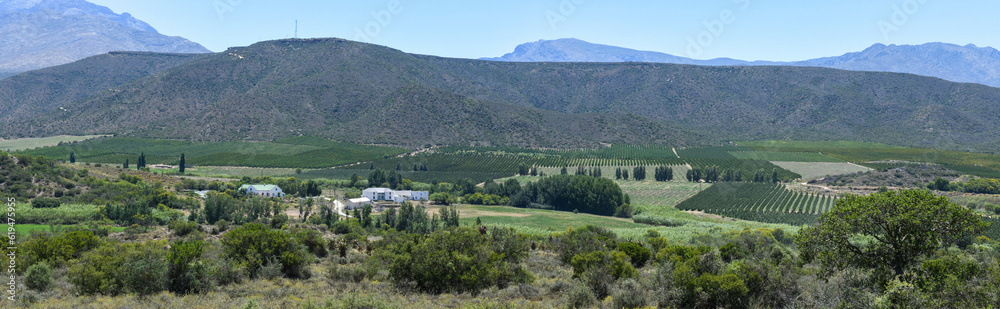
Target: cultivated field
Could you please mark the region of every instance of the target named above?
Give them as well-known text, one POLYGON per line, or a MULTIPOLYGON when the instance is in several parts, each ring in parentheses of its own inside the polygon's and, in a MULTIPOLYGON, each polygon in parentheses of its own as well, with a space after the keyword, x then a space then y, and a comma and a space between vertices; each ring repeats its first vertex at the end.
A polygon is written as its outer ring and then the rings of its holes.
POLYGON ((7 152, 18 151, 42 147, 56 146, 60 143, 65 143, 82 141, 104 136, 102 135, 72 136, 63 135, 57 136, 39 138, 26 138, 6 140, 0 140, 0 149, 7 152))
POLYGON ((936 163, 953 170, 982 177, 1000 178, 1000 155, 980 153, 972 153, 949 150, 900 147, 874 143, 840 141, 836 142, 806 142, 784 141, 762 141, 760 142, 743 142, 739 143, 759 151, 796 152, 819 152, 846 161, 863 165, 866 162, 892 160, 915 162, 936 163))
POLYGON ((819 215, 828 211, 834 206, 835 198, 828 196, 801 193, 787 190, 783 184, 734 182, 724 182, 715 184, 691 198, 677 205, 676 208, 683 210, 698 211, 751 221, 789 224, 794 225, 811 224, 815 222, 819 215))
POLYGON ((63 160, 68 160, 70 152, 74 152, 78 162, 113 163, 122 164, 127 158, 134 163, 140 153, 145 153, 147 164, 163 164, 178 165, 181 153, 185 154, 187 164, 210 166, 233 166, 299 168, 315 168, 328 167, 392 157, 407 152, 407 149, 392 147, 373 146, 342 143, 316 138, 298 137, 269 142, 201 142, 132 138, 102 138, 76 143, 23 151, 28 154, 63 160))
POLYGON ((693 196, 702 190, 709 187, 710 184, 691 183, 684 181, 659 182, 651 181, 639 181, 617 180, 616 183, 622 188, 623 192, 629 194, 633 206, 637 209, 641 209, 643 214, 652 215, 659 214, 673 209, 676 205, 693 196))
MULTIPOLYGON (((704 219, 691 215, 689 220, 684 221, 684 225, 671 227, 654 226, 636 223, 626 219, 548 210, 527 209, 504 206, 488 206, 458 205, 461 225, 472 225, 478 216, 484 225, 493 226, 504 226, 511 227, 520 232, 534 235, 545 236, 555 232, 561 232, 571 227, 579 227, 587 225, 594 225, 607 227, 622 238, 629 239, 641 239, 650 230, 655 230, 664 236, 679 242, 685 243, 694 236, 701 234, 708 234, 719 235, 724 232, 742 230, 746 228, 756 229, 761 227, 776 228, 781 228, 789 232, 796 232, 798 227, 781 224, 771 224, 743 221, 728 221, 704 219)), ((437 214, 439 207, 429 207, 428 214, 437 214)))
POLYGON ((772 162, 772 163, 783 168, 802 175, 802 180, 809 180, 827 176, 849 174, 859 172, 871 171, 873 169, 855 164, 843 162, 839 163, 829 162, 772 162))
MULTIPOLYGON (((264 176, 279 177, 299 176, 296 172, 296 168, 270 168, 250 167, 228 166, 196 166, 185 169, 185 175, 193 176, 231 178, 254 177, 260 177, 264 176)), ((151 169, 152 172, 162 173, 179 173, 179 169, 175 167, 171 169, 151 169)), ((302 169, 303 173, 314 171, 314 169, 302 169)))
MULTIPOLYGON (((19 237, 26 237, 35 232, 43 232, 54 233, 63 230, 78 228, 86 229, 90 227, 86 226, 74 225, 51 225, 29 224, 16 224, 15 227, 16 233, 18 233, 19 237)), ((125 227, 108 226, 109 231, 113 233, 117 232, 121 232, 125 230, 125 227)))
POLYGON ((739 159, 754 160, 775 161, 798 162, 843 162, 845 161, 819 153, 807 152, 775 152, 753 151, 731 151, 730 154, 739 159))

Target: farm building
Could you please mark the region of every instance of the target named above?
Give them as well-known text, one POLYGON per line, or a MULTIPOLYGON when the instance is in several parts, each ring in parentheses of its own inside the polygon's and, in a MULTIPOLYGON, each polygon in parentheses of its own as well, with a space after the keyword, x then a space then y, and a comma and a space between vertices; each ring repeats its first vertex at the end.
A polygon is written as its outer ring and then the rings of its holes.
POLYGON ((372 201, 391 201, 399 203, 410 200, 415 201, 427 201, 429 197, 429 191, 396 191, 386 188, 369 188, 362 191, 362 196, 372 201))
POLYGON ((238 189, 242 191, 246 190, 247 194, 252 194, 264 197, 282 197, 286 195, 283 193, 281 188, 275 185, 248 185, 244 184, 238 189))
POLYGON ((354 209, 367 205, 371 204, 371 200, 365 197, 360 197, 362 198, 348 199, 347 206, 348 209, 354 209))

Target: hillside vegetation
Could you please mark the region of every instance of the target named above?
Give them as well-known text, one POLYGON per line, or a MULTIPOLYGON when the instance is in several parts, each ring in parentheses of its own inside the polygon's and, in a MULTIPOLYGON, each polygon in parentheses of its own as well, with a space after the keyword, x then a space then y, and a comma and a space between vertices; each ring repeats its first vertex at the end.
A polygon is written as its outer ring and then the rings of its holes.
POLYGON ((137 162, 139 154, 145 154, 147 164, 159 164, 178 165, 181 153, 186 155, 186 164, 205 166, 228 166, 310 168, 328 167, 358 162, 394 157, 407 151, 402 148, 341 143, 323 139, 306 137, 293 137, 270 142, 198 142, 171 140, 118 137, 114 138, 102 138, 85 141, 23 151, 23 153, 51 158, 68 160, 71 152, 81 162, 106 163, 137 162))
MULTIPOLYGON (((1000 145, 996 132, 1000 129, 1000 89, 903 74, 843 71, 818 68, 768 67, 710 67, 641 63, 508 63, 414 55, 383 47, 336 39, 267 41, 200 58, 107 92, 107 78, 95 70, 85 70, 42 88, 22 86, 12 88, 28 97, 83 87, 96 96, 55 97, 36 108, 24 101, 3 99, 15 111, 29 110, 20 117, 4 116, 0 129, 8 136, 30 136, 111 132, 144 137, 220 140, 246 139, 269 140, 301 134, 352 142, 405 145, 481 143, 485 144, 553 147, 595 146, 597 142, 670 144, 677 146, 705 144, 714 139, 757 139, 858 140, 922 147, 988 150, 1000 145)), ((44 81, 44 76, 32 73, 16 79, 44 81)), ((97 57, 86 62, 99 67, 106 59, 97 57)), ((62 67, 53 72, 67 74, 62 67)))

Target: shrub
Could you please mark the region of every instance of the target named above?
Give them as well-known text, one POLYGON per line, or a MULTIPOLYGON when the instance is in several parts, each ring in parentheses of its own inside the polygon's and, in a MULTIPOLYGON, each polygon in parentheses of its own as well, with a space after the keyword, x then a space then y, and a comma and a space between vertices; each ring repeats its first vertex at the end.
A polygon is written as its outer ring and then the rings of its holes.
POLYGON ((627 204, 623 204, 615 208, 614 215, 615 217, 624 218, 632 218, 633 216, 633 209, 631 205, 627 204))
POLYGON ((174 235, 181 237, 185 236, 193 232, 197 231, 201 231, 200 225, 195 222, 186 222, 178 220, 173 220, 168 224, 168 228, 173 231, 174 235))
POLYGON ((651 258, 652 254, 649 249, 646 248, 640 244, 631 242, 622 242, 618 243, 617 250, 622 252, 626 254, 629 258, 633 266, 637 268, 640 268, 645 265, 647 261, 651 258))
POLYGON ((224 259, 215 259, 210 261, 209 272, 216 285, 221 286, 231 284, 237 284, 243 282, 247 276, 246 266, 229 259, 222 258, 224 259))
POLYGON ((617 236, 612 232, 606 228, 589 225, 574 230, 570 228, 564 233, 554 238, 553 242, 554 249, 559 253, 560 259, 563 263, 570 263, 572 258, 578 254, 596 251, 607 251, 617 247, 617 236))
POLYGON ((652 216, 641 214, 632 217, 634 223, 639 223, 644 224, 662 226, 671 227, 684 226, 687 222, 681 220, 677 220, 652 216))
POLYGON ((215 222, 217 230, 217 231, 222 232, 223 232, 229 229, 230 224, 229 221, 222 219, 224 220, 219 220, 216 222, 215 222))
POLYGON ((533 276, 519 265, 519 257, 508 258, 491 245, 489 236, 467 227, 460 227, 449 230, 439 230, 423 239, 412 237, 394 237, 381 241, 372 258, 368 259, 370 269, 387 268, 392 278, 399 283, 414 282, 417 288, 431 293, 477 291, 490 286, 498 286, 502 288, 512 283, 525 283, 533 280, 533 276))
POLYGON ((101 294, 114 296, 126 293, 134 293, 140 295, 148 295, 156 293, 165 289, 167 285, 167 278, 166 243, 162 241, 150 241, 142 243, 123 243, 101 246, 85 253, 68 271, 69 280, 78 290, 82 294, 88 295, 101 294))
POLYGON ((275 229, 279 229, 281 228, 288 222, 289 218, 286 214, 282 213, 279 213, 271 218, 270 223, 271 227, 275 229))
POLYGON ((223 247, 227 257, 245 266, 251 277, 256 277, 258 272, 270 260, 280 263, 282 271, 287 277, 294 278, 307 277, 306 268, 308 262, 305 250, 299 250, 294 239, 285 231, 271 229, 261 224, 251 223, 234 229, 226 234, 222 240, 223 247))
POLYGON ((573 267, 574 275, 578 277, 590 270, 597 268, 606 268, 615 280, 623 278, 634 278, 638 276, 638 272, 634 266, 629 262, 629 257, 624 253, 616 250, 614 251, 596 251, 585 254, 579 254, 573 257, 571 264, 573 267))
POLYGON ((124 232, 126 236, 126 238, 130 239, 134 239, 139 235, 145 232, 146 230, 145 228, 136 224, 132 224, 132 225, 126 228, 125 228, 124 232))
POLYGON ((268 258, 265 264, 260 267, 256 274, 256 278, 261 279, 267 280, 271 280, 282 277, 283 273, 282 274, 283 264, 276 258, 268 258))
POLYGON ((46 262, 39 262, 29 267, 25 273, 25 285, 29 288, 40 291, 46 291, 49 287, 51 283, 51 279, 52 269, 46 262))
POLYGON ((570 308, 589 308, 592 304, 596 302, 596 298, 594 294, 591 289, 585 286, 581 285, 577 285, 571 290, 569 292, 567 296, 567 303, 570 308))
POLYGON ((648 302, 646 295, 643 290, 642 286, 636 280, 630 279, 624 281, 615 291, 612 299, 614 308, 641 308, 646 306, 648 302))
POLYGON ((732 243, 728 243, 719 248, 720 255, 726 263, 736 260, 743 259, 747 254, 743 248, 743 247, 732 243))
POLYGON ((355 282, 355 283, 363 281, 368 276, 367 272, 363 267, 353 266, 343 266, 336 263, 330 263, 328 270, 327 278, 332 282, 355 282))
POLYGON ((209 287, 208 280, 207 268, 201 260, 204 250, 205 244, 200 240, 184 241, 173 242, 167 258, 169 264, 167 274, 169 282, 169 290, 177 294, 198 293, 206 291, 209 287))
POLYGON ((60 200, 51 198, 35 198, 31 203, 33 208, 58 208, 61 204, 60 200))
POLYGON ((30 239, 18 248, 20 254, 18 257, 23 259, 23 262, 19 262, 18 266, 28 267, 38 262, 44 262, 55 267, 59 267, 68 261, 79 257, 85 252, 93 249, 101 245, 102 241, 93 232, 87 231, 72 231, 55 237, 45 234, 41 234, 35 238, 30 239))
POLYGON ((293 232, 293 234, 297 242, 307 247, 307 250, 317 257, 322 258, 326 257, 328 254, 326 247, 326 242, 316 230, 299 229, 293 232))

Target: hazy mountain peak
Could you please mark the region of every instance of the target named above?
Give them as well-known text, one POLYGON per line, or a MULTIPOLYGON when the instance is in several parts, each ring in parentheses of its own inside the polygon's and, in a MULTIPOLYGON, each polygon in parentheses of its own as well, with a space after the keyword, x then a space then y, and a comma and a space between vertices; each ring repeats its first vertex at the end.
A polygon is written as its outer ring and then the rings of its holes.
POLYGON ((741 61, 723 58, 710 60, 698 60, 657 52, 637 50, 609 45, 597 44, 574 38, 564 38, 552 40, 542 40, 518 45, 513 52, 500 57, 490 58, 480 58, 484 60, 516 62, 645 62, 706 65, 732 65, 744 63, 741 61))
POLYGON ((1000 87, 1000 52, 991 47, 978 47, 972 44, 962 45, 937 42, 918 45, 892 45, 876 44, 860 52, 850 53, 841 56, 815 59, 798 62, 790 65, 797 65, 816 66, 859 71, 879 71, 905 73, 936 77, 951 81, 979 83, 996 87, 1000 87))
POLYGON ((182 38, 162 35, 151 26, 127 13, 116 14, 111 9, 82 0, 0 0, 0 78, 13 72, 20 72, 72 62, 87 57, 112 51, 146 51, 176 53, 206 53, 211 52, 198 44, 182 38))
POLYGON ((863 50, 842 55, 794 62, 745 61, 726 58, 707 60, 698 60, 656 52, 642 51, 620 47, 590 43, 579 39, 567 38, 554 40, 542 40, 518 45, 513 52, 497 58, 480 58, 484 60, 519 62, 648 62, 701 65, 749 66, 768 65, 795 66, 814 66, 859 71, 871 71, 905 73, 936 77, 957 82, 971 82, 1000 87, 1000 51, 990 47, 978 47, 973 44, 961 45, 937 42, 916 45, 874 44, 863 50))

